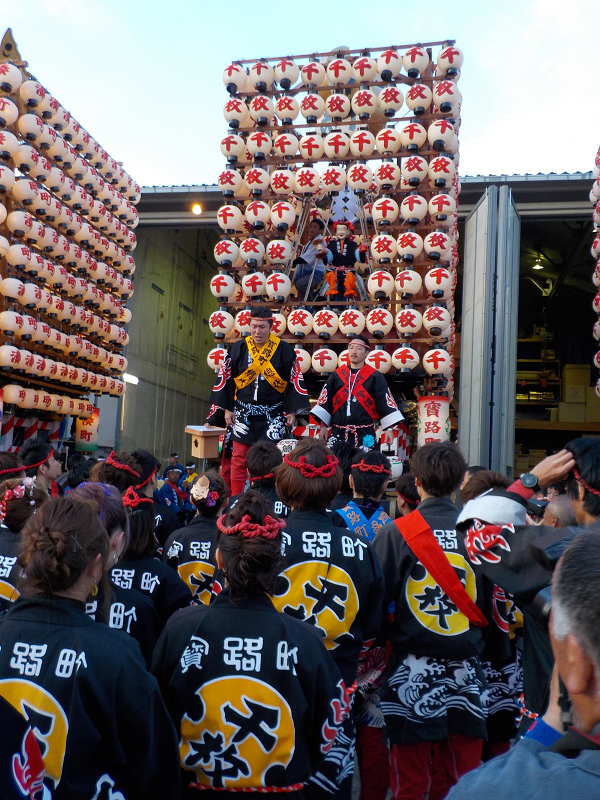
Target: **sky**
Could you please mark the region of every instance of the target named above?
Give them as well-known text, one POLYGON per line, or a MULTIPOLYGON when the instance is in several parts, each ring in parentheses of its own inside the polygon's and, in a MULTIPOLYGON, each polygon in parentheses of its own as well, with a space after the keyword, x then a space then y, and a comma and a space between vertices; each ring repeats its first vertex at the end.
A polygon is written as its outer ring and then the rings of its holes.
POLYGON ((284 2, 280 0, 85 0, 2 0, 0 7, 0 37, 9 26, 31 72, 116 160, 142 185, 189 185, 214 183, 224 165, 218 144, 228 130, 221 111, 227 98, 221 72, 232 60, 326 51, 342 46, 366 48, 455 39, 465 58, 459 85, 463 97, 460 149, 460 175, 590 171, 600 142, 600 111, 597 60, 600 25, 600 0, 524 0, 432 2, 428 4, 405 0, 347 0, 343 2, 284 2))

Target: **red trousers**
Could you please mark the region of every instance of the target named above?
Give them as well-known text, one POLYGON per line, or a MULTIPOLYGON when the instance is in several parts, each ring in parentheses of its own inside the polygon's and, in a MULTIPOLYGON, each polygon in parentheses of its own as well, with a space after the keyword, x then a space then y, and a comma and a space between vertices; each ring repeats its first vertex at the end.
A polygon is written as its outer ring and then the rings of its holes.
POLYGON ((231 484, 231 458, 224 458, 223 456, 221 463, 220 473, 224 480, 225 481, 229 497, 233 496, 231 484))
POLYGON ((231 486, 232 496, 240 494, 244 491, 244 488, 247 477, 246 456, 250 446, 234 441, 231 462, 231 486))
POLYGON ((461 735, 454 735, 445 740, 437 742, 422 742, 414 744, 392 745, 390 754, 391 760, 390 778, 393 795, 396 800, 424 800, 428 796, 430 800, 443 800, 452 786, 458 781, 459 777, 480 765, 481 759, 483 740, 461 735))
POLYGON ((356 730, 356 752, 361 784, 360 800, 385 800, 390 784, 390 758, 389 749, 384 740, 385 729, 358 724, 356 730))

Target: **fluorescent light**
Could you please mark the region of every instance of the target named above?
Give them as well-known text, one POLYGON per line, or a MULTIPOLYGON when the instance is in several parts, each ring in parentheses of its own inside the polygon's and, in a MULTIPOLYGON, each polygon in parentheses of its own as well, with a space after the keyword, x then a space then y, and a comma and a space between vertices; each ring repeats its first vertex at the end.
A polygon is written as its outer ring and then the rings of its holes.
POLYGON ((202 208, 199 204, 194 204, 192 208, 192 212, 196 215, 198 216, 202 214, 203 209, 202 208))
POLYGON ((123 373, 123 379, 125 383, 129 383, 135 385, 139 384, 139 378, 135 376, 131 375, 127 373, 123 373))

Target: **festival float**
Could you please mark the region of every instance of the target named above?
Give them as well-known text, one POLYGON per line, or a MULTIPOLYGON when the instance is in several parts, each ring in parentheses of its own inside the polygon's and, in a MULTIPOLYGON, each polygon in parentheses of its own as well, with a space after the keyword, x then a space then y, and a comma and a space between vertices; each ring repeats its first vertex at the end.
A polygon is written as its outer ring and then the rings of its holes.
MULTIPOLYGON (((595 259, 596 263, 592 277, 592 281, 597 290, 597 292, 592 303, 594 311, 598 315, 598 319, 593 327, 593 335, 596 341, 600 342, 600 230, 600 146, 595 157, 593 172, 592 172, 594 180, 589 196, 593 206, 592 218, 593 222, 594 238, 591 249, 591 255, 595 259)), ((595 367, 600 369, 600 351, 595 355, 593 363, 595 367)), ((600 397, 600 378, 596 383, 595 388, 596 394, 600 397)))
MULTIPOLYGON (((227 94, 223 112, 228 128, 219 145, 226 162, 217 180, 224 199, 217 216, 222 235, 213 252, 220 269, 210 285, 218 306, 208 321, 216 343, 208 355, 208 365, 217 372, 228 344, 249 332, 249 311, 254 303, 267 303, 276 314, 276 335, 295 344, 309 392, 315 399, 322 381, 344 361, 349 340, 364 330, 376 343, 366 361, 385 375, 395 397, 404 399, 406 422, 382 435, 381 447, 405 459, 408 455, 411 413, 417 417, 418 444, 450 438, 449 406, 454 393, 454 294, 457 282, 458 246, 457 205, 460 186, 458 174, 461 95, 457 85, 464 56, 452 40, 385 47, 336 50, 305 55, 235 61, 224 68, 223 81, 227 94), (324 246, 333 239, 340 222, 360 252, 360 261, 341 278, 329 271, 316 287, 314 270, 304 291, 293 286, 294 267, 306 237, 307 227, 315 217, 325 222, 324 246)), ((298 436, 314 433, 309 426, 295 429, 298 436)))
POLYGON ((132 315, 126 304, 133 293, 134 257, 140 187, 30 71, 21 56, 9 28, 0 45, 0 405, 3 409, 0 449, 18 452, 21 443, 43 429, 51 440, 59 441, 70 417, 77 417, 77 442, 79 449, 95 449, 93 441, 99 418, 94 398, 104 394, 120 397, 124 392, 123 374, 128 364, 123 352, 130 338, 125 328, 132 315))

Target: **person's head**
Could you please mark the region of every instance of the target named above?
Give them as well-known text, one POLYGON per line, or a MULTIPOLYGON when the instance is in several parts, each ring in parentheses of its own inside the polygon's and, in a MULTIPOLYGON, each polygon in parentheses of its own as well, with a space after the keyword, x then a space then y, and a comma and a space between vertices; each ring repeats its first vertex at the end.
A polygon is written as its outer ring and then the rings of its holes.
POLYGON ((252 308, 250 315, 250 334, 254 343, 258 347, 262 347, 268 340, 271 332, 273 321, 273 312, 266 306, 256 306, 252 308))
POLYGON ((424 445, 417 450, 411 461, 411 470, 415 477, 415 482, 419 495, 423 500, 426 496, 437 497, 448 497, 460 487, 466 468, 466 464, 462 453, 457 446, 449 442, 431 442, 424 445))
POLYGON ((240 499, 230 513, 220 518, 217 523, 219 530, 217 541, 217 562, 222 568, 230 589, 232 600, 237 600, 274 594, 282 562, 281 547, 281 530, 286 524, 276 518, 272 503, 261 494, 253 490, 249 490, 240 499))
POLYGON ((0 481, 19 478, 19 479, 26 478, 25 469, 21 460, 17 454, 6 451, 0 451, 0 481))
POLYGON ((600 537, 597 531, 588 531, 581 534, 568 546, 555 569, 552 582, 552 607, 550 627, 550 636, 557 669, 579 718, 578 728, 587 734, 600 720, 600 605, 597 599, 600 570, 600 537))
POLYGON ((284 457, 283 463, 276 470, 276 487, 278 496, 285 506, 295 509, 313 508, 318 509, 326 509, 340 489, 343 475, 336 458, 323 443, 315 439, 307 438, 300 441, 293 451, 284 457))
POLYGON ((338 459, 339 465, 343 473, 343 479, 340 491, 344 493, 351 493, 352 491, 349 483, 349 479, 351 471, 351 466, 358 449, 349 442, 341 441, 337 441, 330 449, 333 455, 338 459))
POLYGON ((513 482, 503 474, 495 471, 483 469, 478 469, 468 481, 463 484, 460 496, 463 505, 473 498, 477 497, 490 489, 507 489, 513 482))
POLYGON ((169 464, 173 466, 177 464, 179 457, 180 456, 176 453, 171 453, 169 456, 169 464))
POLYGON ((20 457, 26 471, 26 476, 35 478, 37 484, 49 491, 52 484, 61 473, 62 469, 60 462, 56 457, 55 451, 52 445, 47 441, 42 439, 36 438, 25 443, 20 451, 20 457))
POLYGON ((552 500, 564 494, 564 488, 560 483, 556 483, 551 485, 546 488, 546 497, 548 500, 552 500))
POLYGON ((112 451, 105 461, 95 463, 91 472, 91 481, 101 483, 113 485, 123 495, 130 486, 134 487, 140 481, 140 466, 130 453, 124 452, 120 452, 116 453, 112 451))
POLYGON ((319 218, 314 218, 309 224, 309 236, 310 240, 322 235, 324 230, 325 226, 324 222, 319 218))
POLYGON ((67 495, 79 500, 93 503, 100 519, 108 534, 110 542, 110 553, 108 561, 109 570, 116 562, 128 545, 129 539, 129 518, 121 494, 113 485, 91 482, 84 482, 67 495))
POLYGON ((577 521, 573 504, 571 498, 564 494, 560 494, 549 501, 546 507, 543 518, 542 524, 549 527, 563 528, 577 525, 577 521))
POLYGON ((101 581, 106 565, 109 548, 108 534, 101 521, 95 503, 76 498, 71 494, 65 497, 48 501, 40 507, 37 513, 29 518, 22 531, 23 551, 18 561, 24 569, 30 590, 37 594, 51 595, 56 594, 86 599, 93 585, 101 581))
POLYGON ((362 334, 359 334, 351 339, 348 345, 348 356, 350 364, 350 367, 356 369, 362 367, 365 362, 368 353, 370 349, 370 344, 368 338, 362 334))
POLYGON ((191 461, 186 463, 185 468, 187 476, 190 477, 194 474, 196 470, 196 466, 195 462, 191 461))
POLYGON ((465 472, 460 488, 462 490, 466 485, 469 481, 477 472, 487 470, 487 468, 479 465, 471 465, 473 466, 468 466, 465 472))
POLYGON ((250 479, 254 487, 260 486, 265 488, 274 486, 275 482, 274 470, 282 463, 282 456, 281 452, 275 443, 267 441, 259 441, 251 446, 246 455, 246 463, 250 479))
POLYGON ((49 499, 47 491, 35 485, 33 478, 18 478, 7 480, 0 484, 0 522, 14 533, 20 533, 30 516, 37 513, 38 509, 49 499))
POLYGON ((334 233, 337 239, 344 239, 348 237, 353 227, 344 221, 339 221, 334 224, 334 233))
POLYGON ((67 486, 72 489, 76 488, 81 483, 85 481, 89 478, 92 466, 92 464, 82 455, 76 453, 70 457, 67 463, 68 472, 67 481, 67 486))
POLYGON ((160 462, 153 454, 146 450, 136 450, 130 454, 139 466, 140 476, 139 481, 136 485, 136 491, 140 494, 151 497, 157 488, 157 477, 160 466, 160 462))
POLYGON ((396 510, 396 517, 404 516, 410 513, 416 509, 420 502, 420 498, 415 485, 415 479, 412 473, 408 472, 402 474, 396 481, 395 487, 397 492, 396 510))
POLYGON ((214 471, 210 470, 203 473, 196 479, 190 491, 190 499, 197 509, 197 515, 208 518, 214 517, 220 514, 227 502, 228 495, 226 483, 221 475, 214 471))
POLYGON ((391 466, 388 458, 380 452, 371 451, 367 453, 360 453, 355 456, 351 469, 350 482, 355 498, 361 498, 370 499, 378 502, 381 498, 387 487, 391 474, 391 466))
POLYGON ((168 482, 174 485, 178 485, 177 484, 181 478, 181 472, 179 468, 172 467, 174 468, 168 467, 166 474, 166 478, 168 482))
POLYGON ((154 555, 158 547, 158 543, 155 536, 155 519, 152 499, 139 494, 130 486, 123 498, 123 503, 128 512, 129 536, 122 553, 123 559, 134 560, 154 555))
POLYGON ((578 524, 588 524, 600 518, 600 439, 581 437, 568 443, 565 449, 571 453, 575 462, 575 467, 568 475, 566 483, 566 493, 572 500, 578 524))

